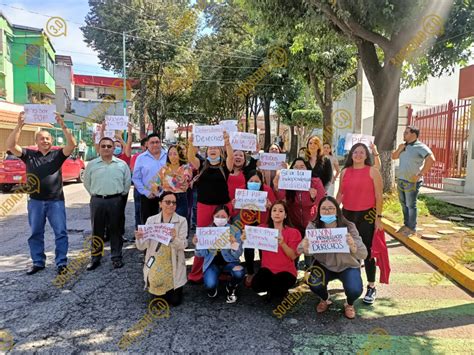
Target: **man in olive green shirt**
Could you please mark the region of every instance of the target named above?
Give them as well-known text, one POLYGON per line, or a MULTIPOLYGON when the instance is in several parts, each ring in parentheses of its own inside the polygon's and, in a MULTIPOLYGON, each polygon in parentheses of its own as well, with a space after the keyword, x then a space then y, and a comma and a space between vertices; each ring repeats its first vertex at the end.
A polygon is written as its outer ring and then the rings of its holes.
MULTIPOLYGON (((131 178, 130 169, 124 161, 113 156, 114 142, 109 138, 103 137, 99 143, 99 157, 89 162, 86 168, 84 182, 84 186, 91 196, 90 206, 92 230, 93 236, 99 237, 103 241, 106 226, 110 235, 111 255, 114 268, 119 268, 123 266, 122 257, 122 245, 123 243, 118 222, 123 216, 124 211, 121 204, 122 196, 128 194, 131 183, 131 178)), ((91 254, 91 263, 87 266, 87 270, 91 271, 99 266, 103 247, 103 243, 93 243, 91 254)))

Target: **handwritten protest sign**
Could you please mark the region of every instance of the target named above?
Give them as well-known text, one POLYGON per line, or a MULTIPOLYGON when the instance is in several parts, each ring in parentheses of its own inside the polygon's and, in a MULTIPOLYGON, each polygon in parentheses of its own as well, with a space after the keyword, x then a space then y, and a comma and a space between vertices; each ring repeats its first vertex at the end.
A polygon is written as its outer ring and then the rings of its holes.
POLYGON ((346 150, 350 150, 354 144, 358 143, 362 143, 368 147, 370 150, 370 144, 374 142, 375 138, 374 136, 359 134, 351 133, 347 133, 346 136, 344 148, 346 150))
POLYGON ((278 185, 278 189, 290 190, 305 191, 309 191, 311 183, 311 170, 283 169, 280 171, 280 175, 278 185))
POLYGON ((242 209, 248 209, 262 211, 266 211, 266 206, 268 191, 258 191, 242 189, 236 189, 235 196, 235 208, 242 209))
POLYGON ((56 105, 32 104, 24 104, 25 119, 25 123, 55 123, 56 121, 55 117, 56 105))
POLYGON ((128 126, 128 122, 129 120, 128 116, 127 116, 106 115, 105 118, 106 126, 107 130, 126 130, 128 126))
POLYGON ((284 162, 285 164, 286 158, 286 154, 267 153, 263 153, 261 154, 260 155, 260 160, 259 158, 260 164, 259 169, 264 170, 278 170, 282 169, 283 165, 284 162))
POLYGON ((219 124, 227 133, 236 132, 238 131, 238 126, 237 128, 238 121, 236 120, 223 120, 219 122, 219 124))
POLYGON ((198 146, 217 147, 224 146, 223 127, 219 125, 212 126, 193 126, 193 145, 198 146))
POLYGON ((157 224, 138 225, 138 230, 144 232, 144 240, 153 240, 161 243, 164 245, 169 245, 171 238, 171 232, 174 227, 174 223, 159 223, 157 224))
POLYGON ((309 248, 310 254, 327 253, 350 253, 349 247, 346 240, 347 228, 327 228, 325 229, 307 229, 305 235, 308 240, 309 244, 309 248))
POLYGON ((245 225, 246 239, 243 244, 243 248, 249 248, 269 251, 274 252, 278 252, 278 236, 279 232, 277 229, 257 227, 245 225))
POLYGON ((250 151, 254 152, 256 150, 257 142, 257 138, 255 134, 242 132, 234 132, 230 133, 230 143, 233 149, 236 150, 250 151))
POLYGON ((197 227, 196 234, 198 242, 195 249, 217 249, 216 246, 218 246, 222 249, 231 249, 230 238, 230 227, 197 227))
MULTIPOLYGON (((101 138, 101 129, 100 125, 96 124, 95 124, 94 128, 95 140, 95 144, 98 144, 101 138)), ((114 138, 115 136, 115 131, 113 130, 106 130, 105 129, 103 137, 114 138)))

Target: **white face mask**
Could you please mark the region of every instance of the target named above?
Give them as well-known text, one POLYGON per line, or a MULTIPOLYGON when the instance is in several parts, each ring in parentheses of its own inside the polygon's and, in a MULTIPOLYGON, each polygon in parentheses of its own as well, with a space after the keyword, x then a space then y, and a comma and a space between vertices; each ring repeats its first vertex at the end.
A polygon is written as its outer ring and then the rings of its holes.
POLYGON ((227 219, 225 218, 214 217, 214 224, 217 226, 221 227, 226 225, 227 223, 227 219))

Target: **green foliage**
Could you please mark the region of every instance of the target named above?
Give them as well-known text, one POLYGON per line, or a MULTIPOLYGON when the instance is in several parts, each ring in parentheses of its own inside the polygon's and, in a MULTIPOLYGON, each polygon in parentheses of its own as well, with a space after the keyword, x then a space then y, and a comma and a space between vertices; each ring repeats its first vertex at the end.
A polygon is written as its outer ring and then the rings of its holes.
POLYGON ((320 109, 315 110, 305 109, 297 110, 293 111, 291 119, 292 123, 297 126, 301 127, 322 128, 322 113, 320 109))

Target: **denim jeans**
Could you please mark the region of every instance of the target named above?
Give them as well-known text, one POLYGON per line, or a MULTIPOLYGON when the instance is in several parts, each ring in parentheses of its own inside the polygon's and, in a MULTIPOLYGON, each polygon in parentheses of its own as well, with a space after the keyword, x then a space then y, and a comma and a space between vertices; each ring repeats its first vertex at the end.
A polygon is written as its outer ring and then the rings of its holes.
POLYGON ((397 185, 399 196, 399 200, 401 205, 404 218, 404 225, 413 230, 416 231, 417 219, 417 198, 422 181, 419 181, 415 183, 410 182, 405 180, 399 179, 397 185))
POLYGON ((335 279, 339 279, 343 284, 344 291, 347 298, 347 304, 352 305, 359 298, 363 291, 363 287, 360 268, 348 268, 340 272, 334 272, 327 269, 319 263, 315 263, 314 267, 318 267, 318 269, 313 269, 309 277, 310 289, 322 299, 327 300, 329 296, 328 294, 327 287, 329 282, 335 279), (323 278, 322 272, 324 276, 323 278))
POLYGON ((181 193, 176 193, 176 201, 177 199, 176 212, 177 214, 187 219, 188 207, 187 192, 183 192, 181 193))
POLYGON ((28 212, 28 219, 31 230, 31 235, 28 239, 31 257, 34 265, 44 267, 46 260, 46 256, 44 252, 44 231, 47 218, 55 234, 55 262, 56 266, 67 265, 68 237, 66 223, 65 201, 61 200, 51 200, 47 201, 37 200, 29 198, 27 206, 28 212))
POLYGON ((212 264, 208 267, 204 273, 203 280, 204 278, 204 284, 206 289, 214 289, 218 286, 219 280, 219 276, 222 272, 226 272, 231 274, 231 278, 230 285, 235 286, 239 284, 243 280, 245 273, 243 266, 238 270, 234 270, 234 267, 240 266, 240 262, 230 262, 225 265, 221 266, 216 265, 212 264))

